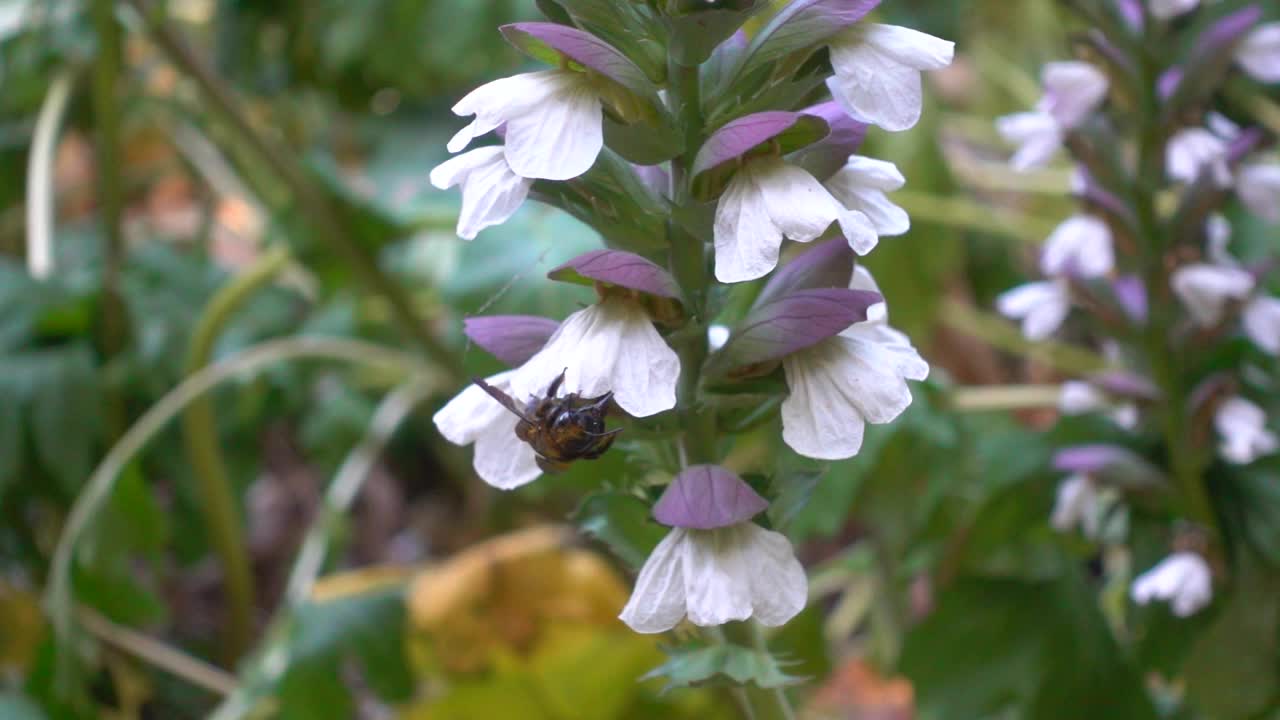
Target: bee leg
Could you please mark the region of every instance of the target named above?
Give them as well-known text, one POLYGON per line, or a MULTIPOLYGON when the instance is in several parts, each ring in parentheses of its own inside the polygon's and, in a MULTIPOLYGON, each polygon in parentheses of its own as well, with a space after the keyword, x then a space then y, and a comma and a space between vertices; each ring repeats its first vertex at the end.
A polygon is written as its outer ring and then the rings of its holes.
POLYGON ((569 463, 553 460, 537 454, 536 459, 536 463, 541 470, 548 474, 558 474, 568 469, 569 463))
POLYGON ((566 367, 550 384, 546 392, 546 396, 549 398, 554 397, 562 384, 565 378, 567 371, 566 367))
POLYGON ((583 409, 604 410, 614 397, 614 393, 611 391, 603 395, 596 398, 587 399, 588 405, 583 409))
POLYGON ((623 428, 619 428, 599 435, 593 443, 591 450, 583 454, 583 459, 596 459, 600 457, 609 450, 619 434, 623 431, 623 428))

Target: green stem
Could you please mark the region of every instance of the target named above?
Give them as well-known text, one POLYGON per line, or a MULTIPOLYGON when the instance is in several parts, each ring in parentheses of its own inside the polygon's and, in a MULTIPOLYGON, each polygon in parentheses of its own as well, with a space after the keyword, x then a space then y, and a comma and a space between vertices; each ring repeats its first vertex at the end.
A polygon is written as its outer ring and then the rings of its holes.
MULTIPOLYGON (((795 720, 796 714, 783 687, 775 687, 772 693, 778 714, 785 720, 795 720)), ((759 623, 754 620, 750 622, 753 646, 756 650, 767 655, 769 651, 763 628, 759 623)))
MULTIPOLYGON (((249 645, 253 631, 252 612, 255 593, 249 557, 245 545, 239 510, 219 444, 214 404, 211 397, 203 396, 191 403, 183 415, 182 428, 188 459, 196 476, 201 511, 211 544, 221 566, 226 590, 227 606, 226 632, 222 636, 224 661, 231 666, 249 645)), ((207 305, 192 334, 184 375, 189 376, 204 368, 211 361, 215 344, 223 329, 237 311, 255 294, 270 283, 291 258, 287 249, 277 248, 260 257, 253 265, 219 290, 207 305)))
POLYGON ((314 187, 305 170, 293 155, 267 140, 253 128, 231 91, 205 63, 194 54, 180 34, 165 22, 163 15, 150 11, 148 0, 128 0, 148 22, 148 29, 159 48, 182 71, 194 81, 208 105, 264 163, 276 173, 289 189, 317 237, 348 264, 361 282, 384 297, 389 303, 394 319, 435 364, 457 378, 466 376, 461 364, 453 352, 434 337, 417 313, 408 294, 387 275, 368 252, 348 235, 325 199, 314 187))
MULTIPOLYGON (((108 362, 124 349, 126 332, 124 306, 120 295, 119 280, 124 250, 121 222, 123 207, 120 150, 120 108, 118 94, 118 83, 121 65, 120 29, 114 14, 114 0, 94 0, 91 9, 98 46, 98 52, 93 67, 93 102, 96 130, 95 155, 99 209, 105 242, 102 277, 101 338, 103 356, 108 362)), ((122 432, 127 423, 123 400, 115 390, 107 394, 104 405, 109 434, 113 437, 122 432)))

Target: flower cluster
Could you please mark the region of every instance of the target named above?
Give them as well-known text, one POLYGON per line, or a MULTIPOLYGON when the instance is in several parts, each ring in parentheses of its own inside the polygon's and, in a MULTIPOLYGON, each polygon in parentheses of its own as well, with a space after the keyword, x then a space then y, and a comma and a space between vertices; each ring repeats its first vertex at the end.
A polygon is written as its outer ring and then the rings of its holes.
POLYGON ((821 460, 849 458, 860 450, 866 423, 890 423, 911 404, 908 381, 925 379, 929 370, 906 336, 889 326, 884 298, 856 257, 873 251, 880 238, 907 232, 910 218, 890 197, 906 180, 892 163, 856 154, 871 125, 894 133, 914 126, 922 113, 922 72, 946 67, 952 59, 953 44, 910 29, 864 21, 879 0, 799 0, 783 5, 743 0, 725 3, 623 3, 615 29, 571 3, 548 3, 551 22, 518 23, 501 28, 512 45, 551 68, 494 81, 469 93, 453 110, 474 119, 448 143, 455 156, 431 171, 437 188, 461 187, 463 202, 456 233, 465 240, 508 220, 529 197, 563 209, 599 231, 605 248, 572 259, 548 273, 549 279, 593 287, 596 301, 561 321, 523 315, 468 318, 466 336, 512 368, 465 389, 433 418, 443 437, 459 445, 474 444, 474 470, 487 483, 506 490, 532 482, 555 461, 590 459, 569 450, 548 458, 548 447, 602 434, 603 428, 574 420, 579 398, 602 398, 625 428, 642 428, 681 462, 649 472, 634 497, 654 496, 653 478, 669 483, 651 510, 655 521, 672 528, 641 569, 634 594, 620 617, 639 633, 667 631, 684 619, 702 627, 751 618, 767 625, 783 624, 805 607, 806 577, 786 537, 752 521, 768 508, 769 488, 754 488, 719 463, 734 395, 780 417, 782 439, 798 454, 821 460), (754 284, 749 308, 728 302, 731 290, 754 284), (783 263, 785 240, 814 246, 783 263), (775 377, 773 397, 762 397, 759 380, 775 377), (767 15, 750 35, 741 27, 755 15, 767 15), (466 150, 492 133, 498 142, 466 150))
POLYGON ((1083 45, 1089 59, 1050 63, 1042 73, 1044 96, 1035 110, 1001 118, 997 130, 1017 148, 1010 164, 1021 171, 1046 165, 1065 150, 1076 165, 1072 190, 1082 209, 1048 237, 1040 256, 1041 280, 1008 290, 996 300, 1000 313, 1021 322, 1023 334, 1034 342, 1056 335, 1099 344, 1110 367, 1095 376, 1063 383, 1060 404, 1063 414, 1105 413, 1122 442, 1063 449, 1056 466, 1069 475, 1060 484, 1050 524, 1063 532, 1079 527, 1090 540, 1124 543, 1123 523, 1109 531, 1104 520, 1125 511, 1127 493, 1170 484, 1177 489, 1169 511, 1173 553, 1131 583, 1131 597, 1138 605, 1166 599, 1175 615, 1191 615, 1206 606, 1213 596, 1213 557, 1232 553, 1218 527, 1208 482, 1231 484, 1238 467, 1260 462, 1280 449, 1264 408, 1250 400, 1274 385, 1274 357, 1280 354, 1280 300, 1267 291, 1274 263, 1264 256, 1249 264, 1231 255, 1232 229, 1228 214, 1253 214, 1260 223, 1280 223, 1280 161, 1265 150, 1270 140, 1237 106, 1227 118, 1219 90, 1231 82, 1280 83, 1280 22, 1266 22, 1260 5, 1231 8, 1200 7, 1198 0, 1113 0, 1103 12, 1087 15, 1094 28, 1083 45), (1217 461, 1207 439, 1217 432, 1217 461), (1222 352, 1230 346, 1238 349, 1225 363, 1222 352))

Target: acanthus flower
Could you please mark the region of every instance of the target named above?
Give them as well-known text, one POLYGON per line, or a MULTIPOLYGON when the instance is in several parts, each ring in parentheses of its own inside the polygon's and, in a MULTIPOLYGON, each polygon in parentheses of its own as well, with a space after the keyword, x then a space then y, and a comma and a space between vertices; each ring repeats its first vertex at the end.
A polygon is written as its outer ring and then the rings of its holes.
POLYGON ((1229 234, 1229 225, 1223 230, 1226 221, 1216 217, 1210 221, 1210 262, 1188 264, 1174 271, 1170 280, 1172 288, 1189 312, 1193 321, 1201 327, 1213 327, 1223 322, 1227 307, 1235 302, 1241 306, 1241 321, 1246 334, 1261 350, 1272 355, 1280 355, 1280 298, 1271 297, 1258 292, 1258 282, 1253 273, 1243 268, 1225 250, 1225 234, 1229 234))
POLYGON ((1213 594, 1211 569, 1206 561, 1198 553, 1181 551, 1171 554, 1154 567, 1136 578, 1131 585, 1130 596, 1136 604, 1145 605, 1157 600, 1167 601, 1173 614, 1179 617, 1188 617, 1198 612, 1210 603, 1213 594))
POLYGON ((1262 457, 1275 453, 1280 447, 1280 441, 1275 433, 1266 428, 1266 413, 1252 402, 1238 396, 1229 398, 1222 402, 1214 415, 1214 424, 1221 438, 1219 452, 1224 459, 1233 464, 1247 465, 1262 457))
POLYGON ((1034 111, 1013 114, 997 119, 997 129, 1007 141, 1019 146, 1010 164, 1017 170, 1027 170, 1047 164, 1062 146, 1066 134, 1077 127, 1103 103, 1111 87, 1106 75, 1090 64, 1077 61, 1047 63, 1042 72, 1042 82, 1045 92, 1034 111))
POLYGON ((826 81, 832 96, 852 118, 895 132, 909 129, 917 123, 922 113, 922 72, 946 68, 953 62, 955 44, 905 27, 871 23, 853 25, 827 41, 835 76, 826 81))
POLYGON ((1065 320, 1071 309, 1071 290, 1064 278, 1027 283, 1011 289, 998 296, 996 302, 998 311, 1007 317, 1021 321, 1022 334, 1029 340, 1043 340, 1055 333, 1065 320))
POLYGON ((534 180, 517 175, 508 164, 504 147, 490 146, 472 150, 452 158, 433 169, 430 174, 430 183, 442 190, 461 184, 462 202, 456 233, 461 238, 472 241, 482 229, 504 223, 516 212, 528 196, 534 180))
POLYGON ((1055 502, 1050 519, 1051 526, 1061 532, 1068 532, 1079 527, 1085 536, 1091 538, 1098 537, 1101 526, 1101 504, 1099 491, 1093 479, 1086 474, 1076 473, 1061 481, 1056 492, 1055 502))

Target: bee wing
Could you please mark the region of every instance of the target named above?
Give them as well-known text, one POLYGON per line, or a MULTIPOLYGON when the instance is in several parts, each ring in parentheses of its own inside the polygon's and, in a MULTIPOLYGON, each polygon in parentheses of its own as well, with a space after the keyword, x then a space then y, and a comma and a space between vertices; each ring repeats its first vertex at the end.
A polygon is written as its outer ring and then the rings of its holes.
POLYGON ((518 406, 514 399, 502 391, 489 384, 481 378, 476 377, 471 380, 498 402, 522 420, 531 424, 535 424, 525 414, 523 409, 518 406))

